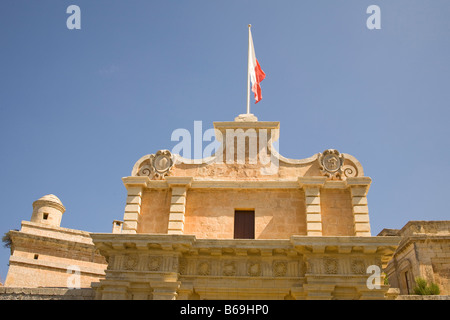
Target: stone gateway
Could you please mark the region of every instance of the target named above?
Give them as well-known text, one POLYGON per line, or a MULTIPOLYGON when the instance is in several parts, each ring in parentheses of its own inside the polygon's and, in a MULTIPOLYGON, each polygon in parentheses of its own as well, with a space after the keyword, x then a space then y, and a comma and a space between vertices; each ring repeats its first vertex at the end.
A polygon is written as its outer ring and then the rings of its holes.
MULTIPOLYGON (((11 253, 9 272, 1 296, 17 296, 18 288, 29 288, 29 296, 40 295, 33 288, 67 287, 76 283, 92 292, 91 298, 108 300, 117 299, 153 300, 244 299, 394 299, 400 291, 388 285, 384 271, 375 274, 373 270, 388 270, 389 282, 406 288, 404 271, 419 276, 422 269, 401 261, 406 254, 395 254, 403 269, 397 274, 395 263, 390 262, 399 245, 410 253, 410 242, 402 242, 403 232, 384 232, 376 237, 371 234, 367 196, 372 180, 364 175, 363 167, 353 155, 329 149, 302 160, 285 158, 272 147, 279 136, 279 122, 260 122, 253 116, 240 115, 234 121, 213 123, 221 146, 213 156, 199 160, 186 159, 167 150, 160 150, 142 157, 133 165, 130 176, 122 178, 126 191, 123 220, 113 220, 112 233, 92 233, 59 227, 65 208, 55 195, 46 196, 34 202, 31 222, 23 221, 21 231, 10 231, 11 253), (235 144, 237 131, 248 137, 235 144)), ((427 265, 436 266, 443 292, 448 292, 448 256, 439 255, 439 259, 427 265)), ((179 313, 211 316, 215 309, 186 304, 179 313)), ((448 243, 448 230, 436 238, 437 247, 443 250, 442 242, 448 243)), ((432 279, 433 267, 427 270, 432 279)))

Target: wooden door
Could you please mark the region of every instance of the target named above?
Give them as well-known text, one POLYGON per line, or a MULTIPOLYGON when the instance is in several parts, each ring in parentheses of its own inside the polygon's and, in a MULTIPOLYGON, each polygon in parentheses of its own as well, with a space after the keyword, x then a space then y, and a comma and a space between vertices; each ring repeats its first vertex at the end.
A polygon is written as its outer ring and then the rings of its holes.
POLYGON ((253 210, 235 210, 234 231, 234 239, 255 239, 255 214, 253 210))

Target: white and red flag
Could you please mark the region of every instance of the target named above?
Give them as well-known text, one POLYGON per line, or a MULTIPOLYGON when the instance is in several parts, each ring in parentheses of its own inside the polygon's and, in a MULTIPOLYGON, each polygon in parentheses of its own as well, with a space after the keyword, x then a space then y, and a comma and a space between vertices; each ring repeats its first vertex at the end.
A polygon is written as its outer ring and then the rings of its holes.
POLYGON ((261 92, 261 88, 260 84, 262 80, 264 80, 265 76, 266 76, 259 63, 256 58, 255 53, 252 36, 251 34, 250 25, 249 26, 249 43, 248 70, 248 74, 252 84, 251 89, 254 94, 255 100, 255 104, 259 102, 262 98, 261 92))

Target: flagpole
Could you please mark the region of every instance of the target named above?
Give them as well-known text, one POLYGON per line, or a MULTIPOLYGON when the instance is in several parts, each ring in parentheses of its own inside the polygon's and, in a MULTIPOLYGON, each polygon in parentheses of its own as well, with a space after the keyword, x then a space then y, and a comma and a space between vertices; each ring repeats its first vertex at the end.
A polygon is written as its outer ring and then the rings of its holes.
POLYGON ((250 45, 251 47, 250 41, 251 37, 250 36, 250 32, 251 24, 249 24, 248 27, 249 32, 248 43, 248 59, 247 85, 247 114, 250 114, 250 69, 249 71, 250 65, 250 45))

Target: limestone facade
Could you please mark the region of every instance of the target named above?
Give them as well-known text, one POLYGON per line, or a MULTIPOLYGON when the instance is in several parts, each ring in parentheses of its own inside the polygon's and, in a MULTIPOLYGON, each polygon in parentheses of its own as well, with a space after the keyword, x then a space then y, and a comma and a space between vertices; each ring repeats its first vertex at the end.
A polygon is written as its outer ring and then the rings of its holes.
POLYGON ((10 267, 3 292, 8 297, 22 299, 26 296, 61 299, 73 296, 65 291, 26 289, 20 288, 55 287, 67 288, 73 275, 70 268, 75 266, 79 272, 79 285, 84 291, 75 295, 80 299, 233 299, 393 299, 402 288, 395 279, 402 279, 396 274, 408 267, 417 275, 426 273, 443 286, 442 294, 448 294, 448 254, 443 226, 433 227, 438 232, 428 241, 432 224, 426 224, 423 235, 409 224, 399 231, 386 230, 374 238, 371 234, 367 196, 372 179, 364 175, 363 167, 354 156, 329 149, 302 160, 284 158, 272 145, 279 138, 279 122, 258 122, 256 117, 243 115, 230 122, 214 122, 216 138, 221 144, 212 157, 201 159, 187 159, 164 149, 144 156, 135 163, 130 176, 122 178, 126 191, 123 221, 113 220, 112 233, 92 233, 59 227, 65 208, 56 196, 48 195, 34 202, 31 222, 23 221, 21 231, 10 231, 11 249, 10 267), (371 270, 383 270, 387 272, 393 290, 384 284, 384 273, 378 275, 375 289, 371 284, 371 270), (241 211, 248 213, 245 224, 237 218, 241 211), (421 264, 408 262, 412 254, 421 264), (244 236, 236 234, 236 229, 244 229, 244 236))
POLYGON ((353 156, 330 149, 303 160, 289 159, 282 156, 272 147, 279 136, 279 122, 260 122, 254 117, 242 116, 231 122, 214 122, 216 138, 222 144, 212 157, 201 159, 186 159, 165 150, 144 156, 135 163, 130 176, 122 179, 127 190, 127 197, 121 233, 105 234, 92 234, 93 243, 108 260, 105 278, 93 285, 98 299, 387 299, 388 286, 382 284, 376 290, 368 287, 368 267, 375 266, 380 269, 386 265, 400 240, 398 237, 371 237, 367 195, 372 179, 365 177, 361 164, 353 156), (250 239, 235 238, 237 215, 241 210, 252 213, 253 234, 250 239))

